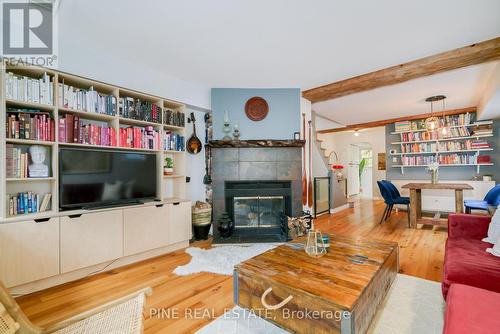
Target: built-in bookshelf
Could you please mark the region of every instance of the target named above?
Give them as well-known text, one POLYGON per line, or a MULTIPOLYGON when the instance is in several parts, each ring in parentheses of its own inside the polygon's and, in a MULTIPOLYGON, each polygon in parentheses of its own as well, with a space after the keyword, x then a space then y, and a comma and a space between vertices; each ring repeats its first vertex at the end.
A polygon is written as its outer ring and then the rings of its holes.
POLYGON ((454 167, 475 166, 478 174, 481 166, 492 166, 491 156, 487 153, 493 150, 487 138, 494 137, 492 120, 474 121, 475 113, 462 113, 464 114, 449 115, 439 118, 439 126, 434 130, 430 131, 425 128, 425 119, 395 122, 391 135, 400 135, 400 141, 395 141, 390 144, 399 146, 399 150, 391 150, 390 154, 393 158, 392 168, 399 168, 404 175, 404 168, 425 168, 431 163, 438 163, 443 167, 454 167))
POLYGON ((2 86, 0 98, 0 142, 1 148, 0 167, 0 221, 9 221, 50 217, 58 214, 58 152, 61 147, 78 147, 97 150, 115 150, 149 152, 156 155, 157 165, 157 199, 166 201, 185 198, 185 117, 183 104, 164 98, 50 69, 31 66, 7 67, 3 64, 0 73, 2 86), (27 167, 32 161, 30 147, 35 145, 40 145, 46 149, 39 150, 44 157, 44 164, 49 169, 34 176, 27 171, 27 167), (167 156, 173 163, 173 173, 164 176, 164 166, 167 156), (8 200, 16 197, 16 206, 21 205, 22 209, 13 214, 13 201, 8 200))

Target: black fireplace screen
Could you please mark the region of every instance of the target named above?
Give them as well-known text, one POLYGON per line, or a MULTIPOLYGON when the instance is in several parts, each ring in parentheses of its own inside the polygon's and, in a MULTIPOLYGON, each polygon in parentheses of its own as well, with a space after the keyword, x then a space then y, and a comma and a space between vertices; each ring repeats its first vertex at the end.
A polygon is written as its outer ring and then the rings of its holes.
POLYGON ((235 227, 244 228, 258 227, 262 228, 271 227, 278 227, 280 223, 280 213, 285 211, 285 196, 253 196, 251 197, 233 197, 234 217, 235 227))
POLYGON ((279 234, 280 220, 281 214, 290 214, 291 206, 291 181, 226 181, 225 186, 226 209, 234 221, 236 229, 244 229, 249 230, 254 229, 262 231, 262 229, 275 229, 279 234))

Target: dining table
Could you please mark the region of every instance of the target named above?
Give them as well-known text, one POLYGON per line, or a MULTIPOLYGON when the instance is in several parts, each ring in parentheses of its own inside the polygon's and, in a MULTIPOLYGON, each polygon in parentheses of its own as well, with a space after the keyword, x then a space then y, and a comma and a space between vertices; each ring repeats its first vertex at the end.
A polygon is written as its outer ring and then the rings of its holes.
POLYGON ((409 189, 410 195, 410 228, 417 228, 417 224, 429 225, 446 226, 446 221, 439 219, 439 214, 431 218, 426 218, 422 217, 422 189, 439 190, 447 190, 454 191, 455 197, 455 212, 460 213, 464 213, 464 203, 463 190, 470 190, 474 189, 471 185, 464 183, 409 183, 402 186, 403 189, 409 189))

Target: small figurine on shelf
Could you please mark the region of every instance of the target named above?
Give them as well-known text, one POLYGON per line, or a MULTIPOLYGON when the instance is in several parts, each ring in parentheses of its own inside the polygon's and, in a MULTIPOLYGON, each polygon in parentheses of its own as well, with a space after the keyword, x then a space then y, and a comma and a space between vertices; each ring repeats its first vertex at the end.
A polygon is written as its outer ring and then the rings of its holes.
POLYGON ((164 171, 164 175, 172 175, 174 171, 174 162, 172 157, 168 156, 166 157, 165 158, 164 171))
POLYGON ((46 147, 39 145, 34 145, 29 147, 29 152, 31 159, 32 163, 28 167, 28 173, 30 178, 38 178, 49 177, 49 171, 48 167, 44 162, 46 157, 47 149, 46 147))
POLYGON ((427 168, 431 173, 431 182, 432 184, 436 184, 438 183, 438 179, 439 163, 437 162, 433 162, 429 164, 427 168))
POLYGON ((238 122, 236 121, 234 126, 233 135, 234 140, 239 140, 241 134, 240 133, 238 122))
POLYGON ((227 109, 224 113, 224 120, 223 127, 223 131, 225 134, 223 138, 223 140, 232 140, 232 137, 230 136, 231 130, 229 116, 227 109))

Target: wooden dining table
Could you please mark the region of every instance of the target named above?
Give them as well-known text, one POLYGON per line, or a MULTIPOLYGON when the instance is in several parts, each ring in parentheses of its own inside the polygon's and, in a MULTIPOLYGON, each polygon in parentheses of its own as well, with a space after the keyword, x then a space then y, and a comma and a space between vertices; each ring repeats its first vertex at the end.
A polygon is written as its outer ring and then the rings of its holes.
POLYGON ((431 225, 446 226, 446 222, 435 217, 434 219, 424 218, 422 216, 422 189, 441 190, 452 190, 455 194, 455 212, 460 213, 464 213, 463 190, 472 190, 473 188, 471 185, 463 183, 439 183, 435 184, 429 183, 409 183, 402 186, 403 189, 409 189, 410 195, 410 228, 417 228, 417 224, 431 225))

